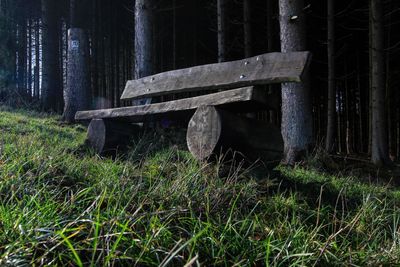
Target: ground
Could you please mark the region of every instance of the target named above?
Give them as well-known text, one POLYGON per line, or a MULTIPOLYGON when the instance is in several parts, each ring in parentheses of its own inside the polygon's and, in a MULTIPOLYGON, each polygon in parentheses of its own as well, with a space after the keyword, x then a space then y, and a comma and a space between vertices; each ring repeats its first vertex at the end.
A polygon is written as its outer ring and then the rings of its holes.
POLYGON ((193 159, 175 135, 170 133, 148 134, 137 140, 132 140, 129 150, 118 153, 116 157, 100 157, 85 146, 85 128, 79 125, 69 126, 60 124, 55 116, 0 107, 0 265, 11 266, 29 265, 124 266, 184 266, 210 266, 322 266, 337 265, 360 266, 395 265, 400 263, 400 190, 393 182, 396 178, 392 170, 386 170, 382 178, 380 172, 355 165, 346 166, 317 153, 305 163, 292 169, 281 166, 270 169, 257 165, 245 165, 229 162, 198 163, 193 159))

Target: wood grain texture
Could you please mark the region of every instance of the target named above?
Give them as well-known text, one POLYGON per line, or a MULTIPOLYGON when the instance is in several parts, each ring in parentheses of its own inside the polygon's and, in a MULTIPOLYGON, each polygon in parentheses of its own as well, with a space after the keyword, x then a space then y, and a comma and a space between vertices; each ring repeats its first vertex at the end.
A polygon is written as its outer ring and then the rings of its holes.
POLYGON ((105 152, 112 152, 116 150, 121 146, 125 146, 133 137, 138 135, 141 131, 141 127, 138 125, 121 122, 117 121, 98 119, 92 119, 88 127, 87 136, 87 143, 96 153, 101 154, 105 152))
POLYGON ((241 60, 229 62, 205 65, 189 68, 165 72, 158 74, 127 82, 125 89, 121 97, 123 100, 162 95, 174 93, 206 90, 213 89, 229 89, 247 86, 267 84, 287 82, 301 82, 303 74, 308 67, 310 59, 310 52, 291 52, 289 53, 269 53, 241 60))
POLYGON ((283 141, 279 127, 263 122, 239 116, 224 110, 211 106, 203 106, 198 108, 189 123, 187 133, 187 141, 188 149, 197 160, 205 160, 214 154, 225 153, 230 150, 233 152, 237 151, 242 153, 252 159, 266 155, 266 152, 273 152, 268 154, 271 159, 279 159, 283 151, 283 141))
POLYGON ((161 114, 164 117, 168 117, 168 114, 172 114, 178 112, 184 113, 190 112, 189 117, 193 114, 195 109, 203 105, 224 106, 229 106, 237 108, 253 109, 257 107, 265 106, 267 102, 267 96, 262 88, 246 87, 216 93, 190 98, 160 103, 138 106, 134 106, 110 109, 87 111, 81 111, 77 112, 75 119, 79 121, 80 120, 123 118, 127 118, 131 121, 135 122, 144 121, 148 119, 154 118, 161 114))

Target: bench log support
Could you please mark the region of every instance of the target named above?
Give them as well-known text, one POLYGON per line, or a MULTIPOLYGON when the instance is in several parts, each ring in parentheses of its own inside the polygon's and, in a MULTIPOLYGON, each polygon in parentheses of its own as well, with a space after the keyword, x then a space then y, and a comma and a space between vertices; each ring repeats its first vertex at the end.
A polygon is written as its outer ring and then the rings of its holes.
POLYGON ((87 138, 87 142, 90 147, 93 148, 96 153, 101 154, 107 152, 111 152, 117 150, 117 147, 127 145, 133 136, 138 135, 141 131, 141 126, 124 122, 110 120, 96 119, 92 119, 88 127, 87 138))
POLYGON ((189 150, 196 159, 201 160, 207 160, 212 154, 225 153, 230 150, 240 152, 251 159, 261 157, 270 159, 280 159, 283 152, 283 141, 279 127, 259 121, 239 116, 224 110, 211 106, 203 106, 198 108, 189 123, 187 134, 187 143, 189 150))

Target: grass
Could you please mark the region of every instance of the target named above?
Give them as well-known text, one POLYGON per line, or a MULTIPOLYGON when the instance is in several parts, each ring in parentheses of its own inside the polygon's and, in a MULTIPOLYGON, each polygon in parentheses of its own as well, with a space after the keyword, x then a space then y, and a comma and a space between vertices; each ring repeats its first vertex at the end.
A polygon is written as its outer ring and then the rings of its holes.
POLYGON ((271 171, 260 167, 244 168, 228 162, 209 164, 196 162, 179 142, 172 134, 147 135, 133 141, 129 151, 120 154, 115 158, 101 158, 84 146, 85 128, 81 126, 62 126, 57 121, 58 117, 33 112, 12 110, 2 107, 0 111, 0 265, 9 266, 33 265, 86 266, 270 266, 362 266, 395 265, 400 263, 400 189, 390 184, 367 181, 359 177, 325 172, 315 167, 298 167, 291 169, 280 166, 271 171))

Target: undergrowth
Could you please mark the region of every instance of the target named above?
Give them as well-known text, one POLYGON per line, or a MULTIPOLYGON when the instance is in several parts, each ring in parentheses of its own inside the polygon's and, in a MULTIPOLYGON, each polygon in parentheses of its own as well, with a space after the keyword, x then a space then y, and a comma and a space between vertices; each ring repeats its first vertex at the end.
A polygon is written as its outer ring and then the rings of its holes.
POLYGON ((133 140, 129 151, 114 157, 100 157, 84 146, 85 130, 84 126, 65 126, 57 122, 57 117, 32 112, 9 110, 3 107, 0 112, 0 265, 11 266, 31 265, 116 266, 278 266, 360 266, 395 265, 400 263, 400 212, 399 208, 400 192, 396 187, 386 184, 366 182, 355 177, 323 172, 316 168, 298 166, 292 169, 280 166, 271 171, 260 166, 245 167, 232 162, 199 163, 193 159, 172 133, 148 134, 137 140, 133 140))

